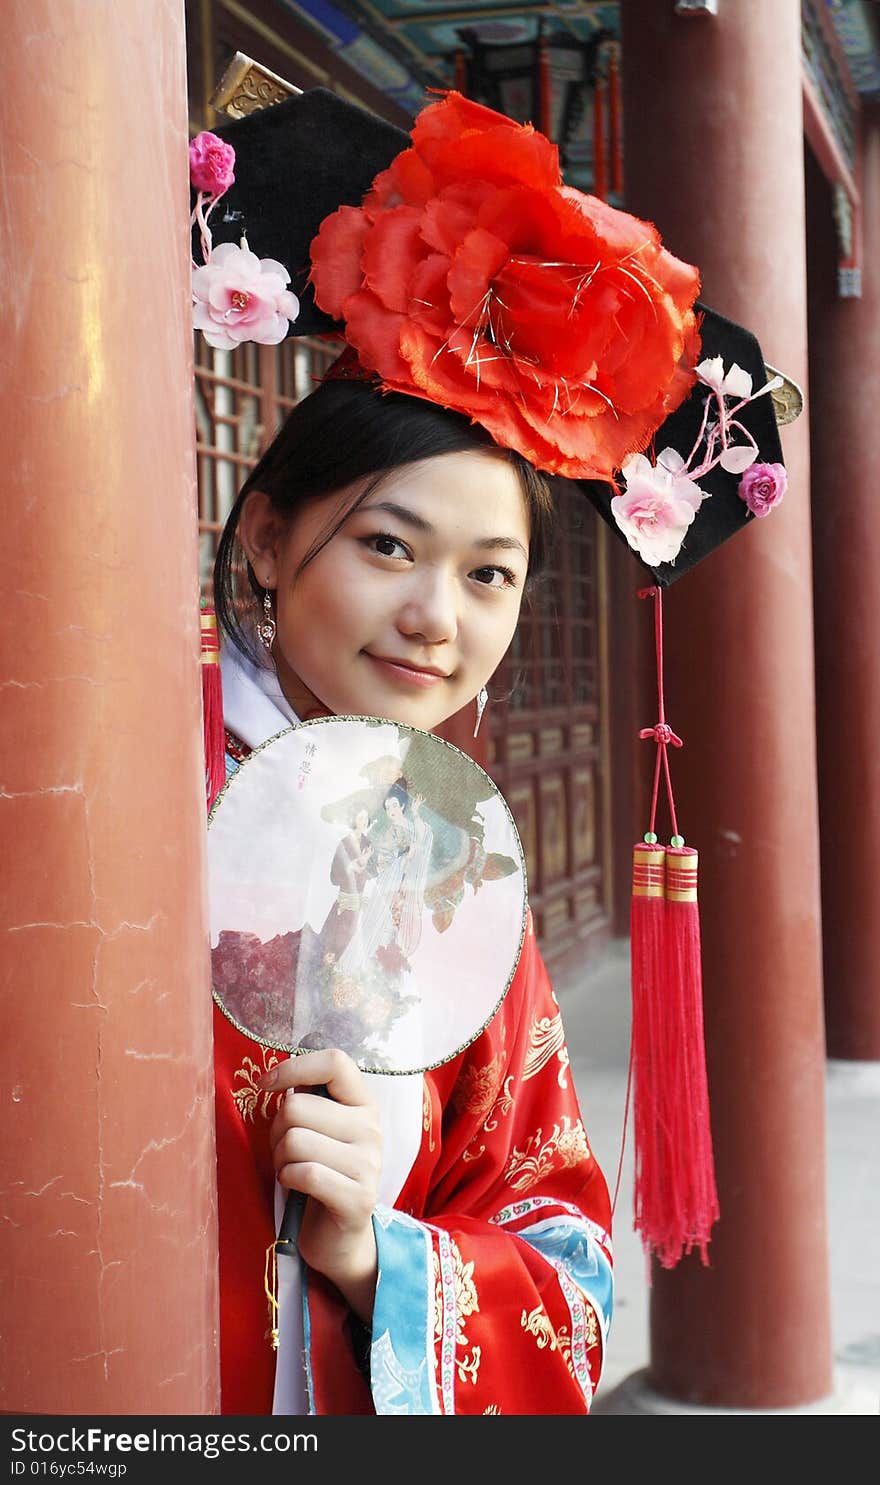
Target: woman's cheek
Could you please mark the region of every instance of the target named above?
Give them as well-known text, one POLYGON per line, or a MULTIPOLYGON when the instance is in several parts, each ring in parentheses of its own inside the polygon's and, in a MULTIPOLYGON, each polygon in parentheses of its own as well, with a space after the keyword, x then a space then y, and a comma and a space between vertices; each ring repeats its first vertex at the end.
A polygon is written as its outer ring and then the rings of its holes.
POLYGON ((499 603, 495 612, 488 616, 484 613, 480 616, 481 620, 477 631, 481 637, 486 655, 492 663, 492 670, 499 663, 508 650, 516 630, 521 606, 517 600, 509 603, 499 603))

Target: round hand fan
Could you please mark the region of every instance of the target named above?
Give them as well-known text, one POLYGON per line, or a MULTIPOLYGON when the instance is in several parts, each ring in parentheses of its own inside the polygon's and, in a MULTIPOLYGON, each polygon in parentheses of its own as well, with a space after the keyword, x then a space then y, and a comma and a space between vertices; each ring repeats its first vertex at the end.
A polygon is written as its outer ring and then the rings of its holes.
POLYGON ((460 1053, 487 1026, 507 991, 520 956, 526 917, 526 875, 521 843, 509 808, 488 775, 460 750, 430 733, 368 717, 328 717, 285 730, 252 752, 228 781, 210 812, 208 845, 213 994, 223 1012, 248 1036, 275 1049, 293 1052, 339 1046, 367 1072, 410 1074, 437 1066, 460 1053))

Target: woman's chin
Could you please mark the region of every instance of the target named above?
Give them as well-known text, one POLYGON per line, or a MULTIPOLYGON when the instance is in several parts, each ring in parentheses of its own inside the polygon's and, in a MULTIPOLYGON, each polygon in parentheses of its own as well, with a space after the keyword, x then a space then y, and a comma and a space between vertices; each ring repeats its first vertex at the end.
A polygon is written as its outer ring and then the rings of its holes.
POLYGON ((455 713, 463 703, 440 695, 403 696, 394 688, 376 687, 367 692, 355 691, 348 694, 341 692, 327 701, 334 715, 363 715, 384 718, 393 722, 427 731, 439 726, 455 713))
POLYGON ((365 709, 363 714, 383 717, 390 721, 424 731, 430 731, 447 720, 453 713, 445 707, 408 704, 392 697, 382 698, 374 697, 369 710, 365 709))

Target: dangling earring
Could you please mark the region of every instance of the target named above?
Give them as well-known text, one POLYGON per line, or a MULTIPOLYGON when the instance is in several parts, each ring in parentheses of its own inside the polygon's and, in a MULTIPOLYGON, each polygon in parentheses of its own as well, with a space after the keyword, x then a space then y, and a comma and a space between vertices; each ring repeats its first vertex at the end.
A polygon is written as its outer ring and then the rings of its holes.
POLYGON ((258 627, 258 636, 261 643, 267 652, 271 653, 276 631, 276 624, 273 614, 270 590, 265 588, 263 598, 263 618, 258 627))
POLYGON ((476 723, 473 735, 476 739, 482 721, 483 715, 489 699, 487 690, 484 685, 480 690, 476 698, 476 723))

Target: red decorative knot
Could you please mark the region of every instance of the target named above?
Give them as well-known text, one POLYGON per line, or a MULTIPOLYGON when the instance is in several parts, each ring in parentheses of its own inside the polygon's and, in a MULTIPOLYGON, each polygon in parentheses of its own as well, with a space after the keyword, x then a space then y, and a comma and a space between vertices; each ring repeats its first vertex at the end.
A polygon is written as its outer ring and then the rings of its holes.
POLYGON ((682 741, 665 722, 661 722, 652 727, 641 729, 639 735, 640 739, 653 739, 659 744, 680 747, 684 746, 682 741))

